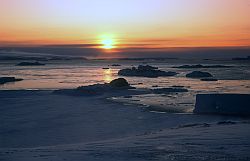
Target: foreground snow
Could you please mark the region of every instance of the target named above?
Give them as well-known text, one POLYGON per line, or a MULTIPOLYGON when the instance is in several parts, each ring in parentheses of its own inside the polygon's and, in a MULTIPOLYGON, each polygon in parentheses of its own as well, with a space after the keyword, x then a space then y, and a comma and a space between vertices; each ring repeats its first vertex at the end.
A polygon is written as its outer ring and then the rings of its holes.
POLYGON ((238 161, 236 160, 246 161, 250 159, 250 153, 249 155, 250 145, 249 133, 250 129, 249 123, 245 123, 241 122, 233 125, 202 124, 198 125, 187 125, 179 128, 153 131, 134 136, 117 139, 113 139, 97 142, 82 143, 66 145, 44 147, 28 148, 6 148, 0 150, 0 159, 8 161, 9 160, 31 161, 42 160, 50 160, 57 161, 72 160, 77 161, 83 160, 122 161, 133 160, 137 161, 154 160, 192 160, 196 161, 205 160, 223 160, 238 161))
POLYGON ((172 114, 151 112, 146 108, 133 105, 126 105, 109 101, 105 98, 115 95, 135 94, 139 91, 126 91, 126 93, 111 93, 105 95, 90 97, 80 97, 60 95, 56 95, 51 91, 0 91, 0 160, 7 161, 41 161, 45 160, 62 161, 68 160, 71 161, 90 161, 94 160, 107 161, 124 161, 130 160, 134 161, 159 160, 249 160, 250 156, 249 152, 250 148, 250 128, 249 119, 243 118, 237 118, 222 116, 216 116, 185 114, 172 114))

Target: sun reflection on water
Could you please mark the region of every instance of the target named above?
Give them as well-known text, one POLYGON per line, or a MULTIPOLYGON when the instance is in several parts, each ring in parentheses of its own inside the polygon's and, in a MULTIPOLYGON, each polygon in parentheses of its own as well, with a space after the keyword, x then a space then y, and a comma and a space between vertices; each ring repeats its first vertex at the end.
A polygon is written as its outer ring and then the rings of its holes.
POLYGON ((105 69, 103 73, 103 79, 105 83, 108 83, 112 81, 114 77, 113 78, 112 69, 105 69))

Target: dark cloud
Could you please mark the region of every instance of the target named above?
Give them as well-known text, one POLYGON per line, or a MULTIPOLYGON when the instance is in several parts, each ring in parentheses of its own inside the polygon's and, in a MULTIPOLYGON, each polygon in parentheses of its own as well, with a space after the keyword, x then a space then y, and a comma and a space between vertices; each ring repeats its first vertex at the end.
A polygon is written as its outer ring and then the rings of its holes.
POLYGON ((66 45, 48 45, 32 47, 4 47, 0 48, 0 50, 9 51, 16 51, 32 53, 37 54, 35 53, 40 53, 56 55, 67 56, 78 56, 90 58, 109 57, 118 57, 129 58, 140 57, 138 58, 149 57, 191 57, 218 58, 222 58, 237 57, 246 56, 250 55, 250 47, 191 47, 161 48, 153 47, 149 48, 150 44, 139 44, 141 45, 133 44, 127 44, 122 48, 118 48, 111 51, 106 51, 102 49, 96 47, 100 44, 68 44, 66 45), (124 47, 129 45, 130 47, 124 47))

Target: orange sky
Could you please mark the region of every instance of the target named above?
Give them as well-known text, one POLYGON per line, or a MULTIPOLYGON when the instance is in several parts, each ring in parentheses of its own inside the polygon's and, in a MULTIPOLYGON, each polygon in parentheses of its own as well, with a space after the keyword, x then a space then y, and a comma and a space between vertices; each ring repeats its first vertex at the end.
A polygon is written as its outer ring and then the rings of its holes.
POLYGON ((0 0, 0 46, 11 45, 57 44, 94 44, 99 43, 101 35, 112 35, 112 38, 117 42, 117 46, 123 48, 139 47, 151 48, 182 47, 246 46, 250 46, 250 0, 118 0, 104 0, 106 1, 95 0, 89 1, 81 0, 0 0))

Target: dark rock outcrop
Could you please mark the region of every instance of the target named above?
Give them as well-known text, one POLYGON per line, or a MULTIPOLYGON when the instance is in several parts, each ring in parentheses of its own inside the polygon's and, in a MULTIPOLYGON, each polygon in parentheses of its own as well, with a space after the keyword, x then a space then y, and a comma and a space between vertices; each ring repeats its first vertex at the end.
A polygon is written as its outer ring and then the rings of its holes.
POLYGON ((127 80, 123 78, 119 78, 114 80, 109 83, 101 84, 97 84, 86 86, 81 86, 75 89, 69 89, 57 90, 53 92, 56 94, 64 94, 68 95, 85 96, 89 96, 102 95, 100 94, 115 92, 123 90, 134 89, 134 87, 131 87, 127 81, 127 80))
POLYGON ((119 87, 117 88, 122 87, 129 87, 130 86, 126 79, 122 78, 118 78, 118 79, 113 80, 108 84, 112 87, 119 87))
POLYGON ((115 67, 122 66, 120 64, 112 64, 111 66, 115 67))
POLYGON ((202 78, 209 77, 213 77, 213 75, 209 74, 211 73, 198 71, 194 71, 192 72, 187 74, 186 77, 191 78, 202 78))
POLYGON ((182 88, 160 88, 158 89, 152 89, 152 92, 158 94, 162 94, 173 93, 188 92, 188 89, 182 88))
POLYGON ((0 84, 3 84, 11 82, 22 81, 23 79, 12 77, 0 77, 0 84))
POLYGON ((16 65, 17 66, 44 66, 45 64, 38 62, 22 62, 16 65))
POLYGON ((143 66, 145 65, 139 65, 138 68, 138 70, 157 70, 158 68, 159 67, 155 67, 148 65, 143 66))
POLYGON ((118 72, 118 75, 124 76, 128 76, 145 77, 153 78, 168 76, 174 76, 178 74, 179 73, 169 71, 169 72, 158 70, 158 68, 157 67, 153 67, 148 65, 144 66, 143 65, 139 65, 138 68, 134 67, 131 68, 133 69, 123 69, 118 72))
POLYGON ((214 78, 205 78, 201 79, 201 81, 218 81, 218 79, 214 78))

